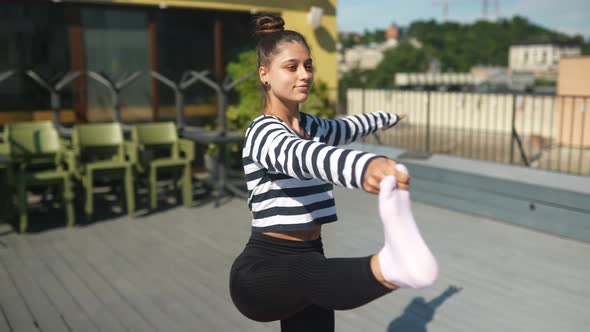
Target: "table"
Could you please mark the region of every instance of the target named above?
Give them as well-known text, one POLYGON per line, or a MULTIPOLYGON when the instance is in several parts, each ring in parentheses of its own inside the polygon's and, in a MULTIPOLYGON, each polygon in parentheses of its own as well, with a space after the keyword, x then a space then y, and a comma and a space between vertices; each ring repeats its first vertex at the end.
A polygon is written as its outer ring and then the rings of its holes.
POLYGON ((245 199, 248 197, 247 193, 228 181, 227 169, 226 146, 228 144, 235 143, 239 144, 243 142, 244 138, 244 134, 240 132, 217 130, 210 130, 199 127, 194 128, 188 127, 184 127, 183 131, 180 134, 181 137, 203 145, 215 144, 219 146, 220 152, 217 158, 219 166, 219 175, 215 187, 216 191, 215 195, 216 199, 216 206, 219 206, 219 201, 224 191, 229 192, 237 196, 245 199))
POLYGON ((12 188, 10 184, 11 180, 9 179, 11 176, 10 168, 11 158, 5 155, 0 155, 0 220, 7 220, 11 217, 13 213, 12 198, 12 188))

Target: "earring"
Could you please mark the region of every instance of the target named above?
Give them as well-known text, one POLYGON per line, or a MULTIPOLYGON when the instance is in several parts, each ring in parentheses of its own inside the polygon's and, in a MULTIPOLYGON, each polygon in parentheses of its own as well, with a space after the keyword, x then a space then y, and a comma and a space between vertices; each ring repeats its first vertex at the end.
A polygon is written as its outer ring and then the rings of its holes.
POLYGON ((267 85, 270 83, 267 81, 265 81, 264 84, 267 85))

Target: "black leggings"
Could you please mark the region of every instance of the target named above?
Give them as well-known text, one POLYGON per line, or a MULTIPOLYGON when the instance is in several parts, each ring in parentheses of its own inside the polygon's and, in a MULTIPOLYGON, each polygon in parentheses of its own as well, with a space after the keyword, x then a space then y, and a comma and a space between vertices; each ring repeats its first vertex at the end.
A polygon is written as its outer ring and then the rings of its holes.
POLYGON ((334 331, 334 310, 343 310, 352 309, 363 305, 391 291, 375 279, 370 267, 371 257, 351 258, 325 258, 321 239, 310 241, 293 241, 276 238, 259 233, 253 233, 244 250, 233 263, 230 275, 230 291, 233 302, 239 311, 250 319, 264 322, 281 320, 281 330, 285 332, 290 331, 334 331))

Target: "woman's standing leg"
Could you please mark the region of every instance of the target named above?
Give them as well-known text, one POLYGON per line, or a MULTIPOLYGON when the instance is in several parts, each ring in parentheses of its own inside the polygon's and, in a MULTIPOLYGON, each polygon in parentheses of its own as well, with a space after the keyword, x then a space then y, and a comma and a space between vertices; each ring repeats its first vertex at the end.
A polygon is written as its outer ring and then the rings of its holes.
POLYGON ((334 318, 334 310, 325 309, 315 305, 311 305, 303 310, 288 318, 281 320, 281 332, 299 332, 303 331, 308 332, 333 332, 335 327, 334 318))

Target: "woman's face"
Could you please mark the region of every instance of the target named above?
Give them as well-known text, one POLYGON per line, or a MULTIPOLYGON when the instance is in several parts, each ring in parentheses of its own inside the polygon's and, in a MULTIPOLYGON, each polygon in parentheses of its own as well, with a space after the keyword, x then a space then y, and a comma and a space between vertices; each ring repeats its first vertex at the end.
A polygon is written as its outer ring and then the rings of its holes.
POLYGON ((298 42, 289 42, 281 45, 281 51, 272 60, 268 68, 261 66, 259 69, 260 78, 263 83, 268 82, 267 89, 269 98, 276 98, 285 104, 296 104, 304 102, 309 95, 313 80, 313 69, 312 60, 309 51, 305 46, 298 42))

